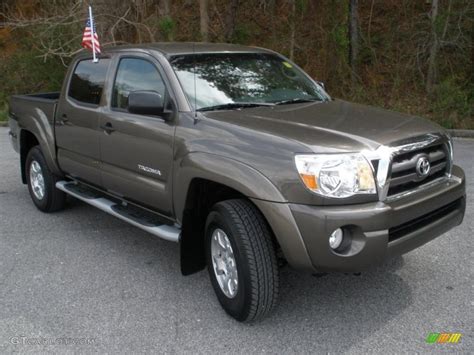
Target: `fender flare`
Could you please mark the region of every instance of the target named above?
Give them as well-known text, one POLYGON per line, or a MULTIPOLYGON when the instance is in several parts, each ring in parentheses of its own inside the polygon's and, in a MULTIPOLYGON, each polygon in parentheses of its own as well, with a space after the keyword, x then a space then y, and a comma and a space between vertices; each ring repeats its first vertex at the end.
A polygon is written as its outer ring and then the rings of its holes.
POLYGON ((229 187, 237 191, 250 198, 282 203, 287 202, 273 183, 264 175, 255 169, 237 160, 211 153, 197 152, 192 152, 183 157, 174 169, 175 173, 173 183, 173 194, 175 215, 179 221, 182 221, 183 214, 190 185, 193 179, 199 178, 215 182, 229 187))
MULTIPOLYGON (((197 152, 186 155, 176 167, 175 172, 173 190, 175 213, 179 222, 182 222, 187 196, 192 180, 196 178, 204 179, 225 185, 239 192, 250 199, 257 207, 264 216, 272 229, 288 262, 293 266, 302 270, 313 272, 313 267, 304 243, 289 207, 288 203, 273 183, 264 175, 255 169, 239 161, 215 154, 197 152)), ((196 270, 203 267, 202 260, 199 266, 196 270)), ((193 254, 197 252, 194 248, 193 254)))
MULTIPOLYGON (((27 117, 18 121, 18 134, 20 153, 21 154, 24 143, 22 140, 24 136, 23 132, 27 132, 31 134, 35 137, 39 144, 48 166, 51 171, 52 172, 57 175, 61 175, 62 173, 56 162, 56 150, 54 132, 53 126, 52 126, 44 112, 36 108, 34 117, 27 117)), ((22 174, 23 176, 24 165, 22 160, 22 174)), ((28 153, 24 151, 25 155, 28 153)))

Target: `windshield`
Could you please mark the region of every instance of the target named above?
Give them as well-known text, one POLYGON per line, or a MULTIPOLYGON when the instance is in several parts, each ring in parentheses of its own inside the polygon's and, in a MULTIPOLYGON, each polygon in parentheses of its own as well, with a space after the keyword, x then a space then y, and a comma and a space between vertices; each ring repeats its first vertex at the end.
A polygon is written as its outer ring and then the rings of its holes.
POLYGON ((208 53, 204 54, 190 54, 175 56, 171 58, 170 62, 175 71, 189 101, 198 110, 217 108, 253 107, 260 105, 281 104, 287 104, 310 101, 321 101, 329 99, 323 90, 295 66, 276 55, 264 53, 208 53))

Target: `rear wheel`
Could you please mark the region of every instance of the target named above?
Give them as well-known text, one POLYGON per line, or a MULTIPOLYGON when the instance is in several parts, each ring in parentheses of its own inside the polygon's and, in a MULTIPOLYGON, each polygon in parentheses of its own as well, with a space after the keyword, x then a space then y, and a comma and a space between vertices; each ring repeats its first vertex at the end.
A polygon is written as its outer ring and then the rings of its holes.
POLYGON ((64 208, 66 199, 66 194, 55 187, 56 182, 59 180, 56 176, 52 174, 47 165, 44 157, 39 147, 35 145, 28 153, 26 160, 26 174, 28 187, 31 198, 38 209, 44 212, 53 212, 64 208))
POLYGON ((226 312, 239 321, 248 322, 259 320, 269 314, 277 303, 279 279, 277 261, 269 227, 258 209, 250 201, 238 199, 221 202, 215 205, 208 216, 206 223, 206 252, 208 269, 213 287, 220 303, 226 312))

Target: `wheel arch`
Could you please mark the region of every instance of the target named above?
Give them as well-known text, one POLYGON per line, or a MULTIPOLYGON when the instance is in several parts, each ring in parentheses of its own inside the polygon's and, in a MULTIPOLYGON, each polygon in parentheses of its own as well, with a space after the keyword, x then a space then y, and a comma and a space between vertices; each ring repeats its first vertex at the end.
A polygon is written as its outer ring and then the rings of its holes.
POLYGON ((273 201, 284 202, 284 198, 276 188, 265 176, 254 169, 238 161, 212 154, 196 153, 185 157, 175 171, 179 172, 174 181, 175 211, 178 220, 182 225, 182 230, 180 243, 181 257, 181 271, 185 276, 201 270, 205 267, 204 238, 205 221, 208 213, 215 203, 226 200, 239 198, 246 199, 253 203, 251 198, 260 198, 273 201))
POLYGON ((268 201, 281 202, 287 202, 275 185, 265 176, 255 169, 237 160, 221 156, 216 154, 197 152, 188 154, 175 164, 174 170, 173 189, 174 209, 177 220, 182 221, 183 213, 193 180, 198 179, 205 180, 226 186, 236 191, 249 198, 255 198, 268 201))
POLYGON ((22 183, 25 184, 27 183, 26 172, 26 159, 29 151, 35 146, 40 145, 39 141, 35 135, 31 132, 27 130, 22 129, 19 136, 20 148, 20 153, 21 175, 22 183))
POLYGON ((55 147, 50 147, 44 138, 40 135, 36 134, 31 130, 25 128, 20 130, 19 135, 20 160, 21 168, 21 178, 23 183, 26 184, 26 171, 25 167, 26 159, 28 153, 33 147, 38 145, 40 147, 49 169, 56 175, 61 175, 61 172, 58 167, 55 161, 55 147))

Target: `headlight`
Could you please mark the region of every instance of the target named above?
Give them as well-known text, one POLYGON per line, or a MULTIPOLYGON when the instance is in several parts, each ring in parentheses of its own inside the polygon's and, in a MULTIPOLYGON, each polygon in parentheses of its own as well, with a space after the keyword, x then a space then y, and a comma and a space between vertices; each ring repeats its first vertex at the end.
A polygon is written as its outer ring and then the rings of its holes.
POLYGON ((373 170, 371 165, 362 154, 352 154, 325 154, 303 155, 296 155, 295 158, 296 167, 303 182, 308 189, 318 194, 329 197, 340 198, 349 197, 358 194, 376 194, 376 187, 373 170))

